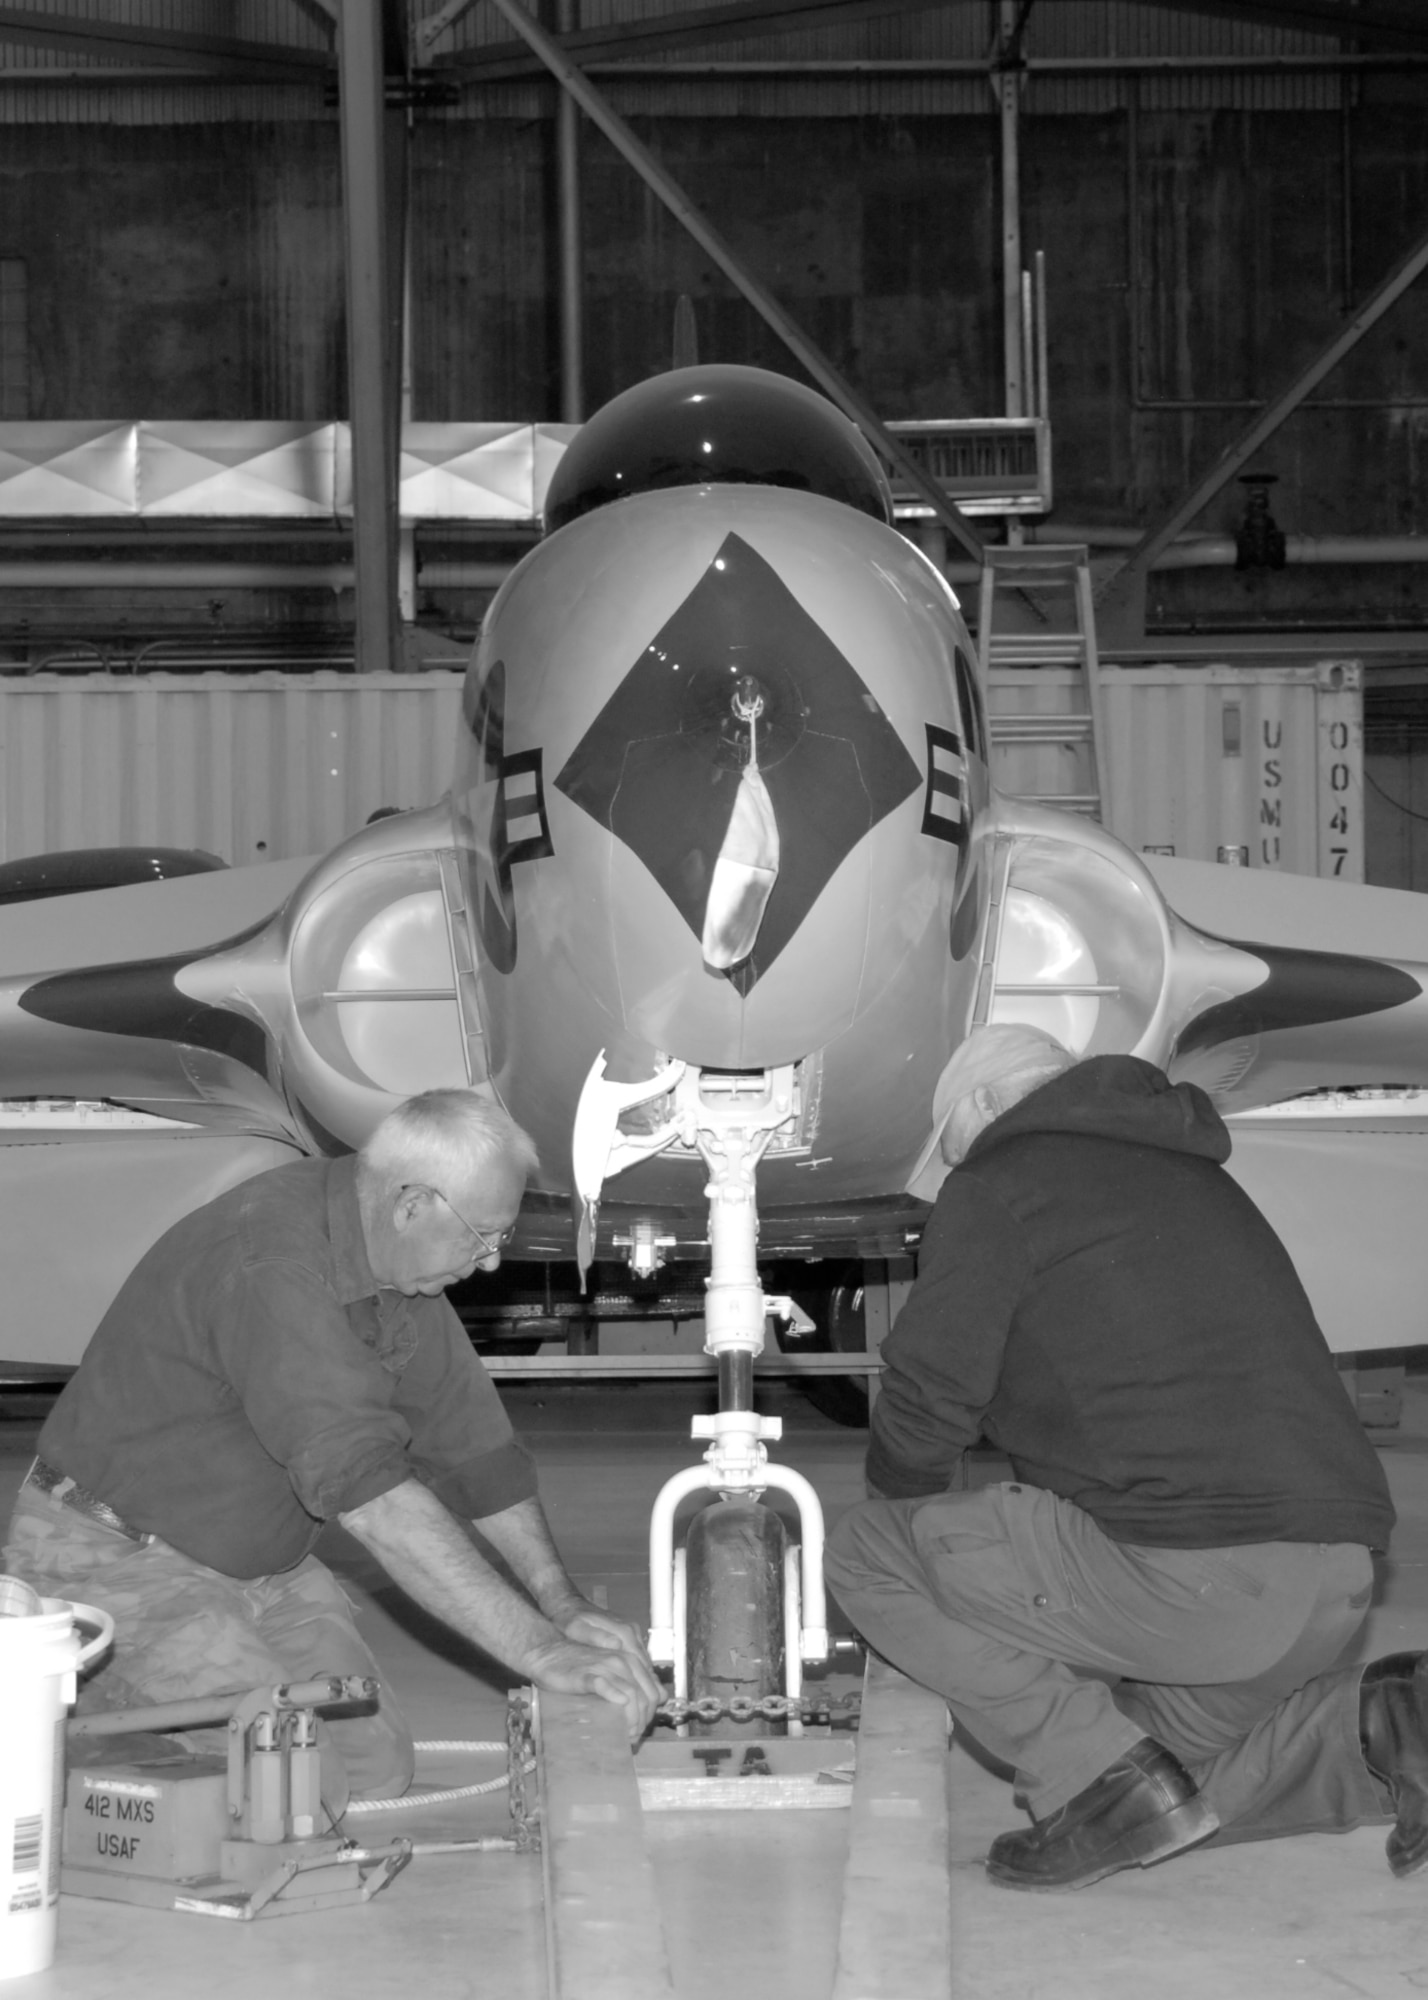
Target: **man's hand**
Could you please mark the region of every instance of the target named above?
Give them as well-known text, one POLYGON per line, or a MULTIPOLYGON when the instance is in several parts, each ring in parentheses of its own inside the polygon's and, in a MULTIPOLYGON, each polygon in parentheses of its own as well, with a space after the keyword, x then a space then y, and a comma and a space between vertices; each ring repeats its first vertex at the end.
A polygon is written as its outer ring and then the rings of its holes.
MULTIPOLYGON (((587 1644, 572 1638, 535 1649, 524 1663, 536 1685, 554 1692, 595 1695, 624 1707, 629 1738, 636 1742, 650 1726, 663 1691, 642 1651, 636 1656, 626 1652, 619 1641, 608 1634, 599 1643, 587 1644)), ((606 1625, 618 1625, 620 1621, 610 1621, 606 1625)))
POLYGON ((553 1692, 596 1695, 623 1707, 631 1739, 638 1739, 650 1725, 663 1693, 636 1628, 595 1608, 582 1598, 559 1564, 537 1501, 523 1502, 480 1524, 536 1599, 535 1604, 491 1567, 456 1521, 425 1486, 413 1479, 338 1517, 416 1601, 517 1672, 553 1692))
POLYGON ((654 1711, 666 1692, 654 1671, 643 1636, 636 1625, 593 1607, 585 1607, 562 1626, 566 1637, 582 1646, 619 1655, 633 1674, 645 1698, 653 1704, 638 1733, 648 1727, 654 1711))
POLYGON ((645 1642, 638 1628, 630 1622, 615 1617, 594 1607, 583 1606, 573 1617, 558 1621, 566 1637, 585 1645, 608 1650, 619 1650, 646 1666, 650 1664, 645 1642))

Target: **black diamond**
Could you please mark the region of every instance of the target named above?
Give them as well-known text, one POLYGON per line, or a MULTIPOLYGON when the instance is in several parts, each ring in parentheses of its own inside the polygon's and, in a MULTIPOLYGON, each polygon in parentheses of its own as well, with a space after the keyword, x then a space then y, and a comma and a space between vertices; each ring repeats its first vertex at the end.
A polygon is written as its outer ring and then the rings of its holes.
POLYGON ((756 724, 758 761, 774 808, 780 835, 780 869, 751 959, 734 971, 744 992, 790 940, 842 861, 869 831, 922 785, 921 774, 891 724, 852 666, 763 558, 736 534, 730 534, 690 596, 643 651, 554 780, 559 791, 632 848, 670 897, 697 938, 702 936, 708 890, 748 755, 749 727, 733 711, 736 689, 752 690, 763 705, 756 724))

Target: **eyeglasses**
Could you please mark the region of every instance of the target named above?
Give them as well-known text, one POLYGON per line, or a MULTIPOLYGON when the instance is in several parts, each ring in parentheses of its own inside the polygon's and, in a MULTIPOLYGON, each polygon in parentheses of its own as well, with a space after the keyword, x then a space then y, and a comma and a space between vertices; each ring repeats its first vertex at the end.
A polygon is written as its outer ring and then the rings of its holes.
POLYGON ((514 1225, 491 1236, 471 1223, 440 1190, 427 1184, 403 1184, 402 1193, 416 1186, 436 1197, 478 1242, 483 1258, 497 1255, 513 1239, 515 1232, 514 1225))

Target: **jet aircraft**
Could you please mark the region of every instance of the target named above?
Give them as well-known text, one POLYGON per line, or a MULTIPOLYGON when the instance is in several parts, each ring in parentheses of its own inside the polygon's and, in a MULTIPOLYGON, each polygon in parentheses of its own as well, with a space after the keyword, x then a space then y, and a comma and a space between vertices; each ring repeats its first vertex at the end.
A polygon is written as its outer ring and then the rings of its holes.
POLYGON ((299 1151, 352 1149, 404 1095, 439 1084, 490 1090, 535 1138, 540 1155, 510 1256, 590 1264, 619 1252, 645 1277, 671 1258, 706 1265, 705 1342, 718 1361, 719 1411, 694 1423, 706 1456, 661 1489, 651 1521, 651 1656, 673 1667, 676 1694, 730 1688, 728 1658, 764 1662, 736 1691, 797 1697, 803 1667, 828 1655, 817 1494, 766 1451, 779 1426, 754 1410, 753 1365, 769 1316, 800 1317, 793 1299, 765 1294, 759 1259, 888 1256, 914 1244, 927 1209, 910 1191, 941 1070, 962 1038, 987 1022, 1030 1020, 1082 1053, 1134 1052, 1201 1083, 1239 1123, 1236 1165, 1299 1257, 1336 1345, 1379 1348, 1420 1339, 1426 1233, 1407 1219, 1423 1175, 1422 1117, 1394 1124, 1378 1098, 1306 1099, 1305 1093, 1428 1086, 1428 928, 1417 897, 1170 864, 1174 909, 1147 863, 1094 823, 999 797, 990 784, 988 723, 970 640, 947 581, 895 528, 882 466, 854 426, 811 389, 750 369, 693 366, 629 389, 582 427, 547 493, 546 534, 492 602, 468 675, 449 799, 375 822, 320 860, 146 883, 0 909, 0 1089, 12 1114, 1 1160, 6 1296, 0 1354, 44 1367, 72 1361, 144 1244, 218 1188, 299 1151), (675 1550, 675 1510, 695 1492, 717 1493, 675 1550), (799 1546, 760 1496, 773 1487, 798 1507, 799 1546))
POLYGON ((1376 1304, 1353 1241, 1402 1211, 1422 1147, 1410 1099, 1305 1100, 1305 1093, 1428 1086, 1428 927, 1421 897, 1139 857, 1090 820, 1001 798, 990 784, 988 725, 969 635, 944 577, 894 526, 884 470, 856 428, 816 392, 757 369, 699 366, 660 375, 618 396, 583 427, 556 468, 544 535, 493 600, 470 667, 449 800, 373 823, 313 864, 270 864, 0 909, 0 1092, 13 1110, 5 1147, 5 1359, 68 1364, 144 1243, 219 1187, 297 1151, 353 1148, 402 1095, 439 1083, 490 1089, 534 1136, 542 1156, 510 1255, 524 1261, 626 1258, 637 1273, 716 1257, 725 1179, 745 1192, 741 1312, 758 1321, 756 1259, 900 1254, 916 1241, 927 1208, 907 1192, 940 1071, 960 1039, 985 1021, 1034 1020, 1082 1052, 1133 1051, 1203 1083, 1238 1124, 1236 1167, 1310 1266, 1334 1345, 1381 1347, 1421 1337, 1422 1249, 1401 1243, 1376 1304))

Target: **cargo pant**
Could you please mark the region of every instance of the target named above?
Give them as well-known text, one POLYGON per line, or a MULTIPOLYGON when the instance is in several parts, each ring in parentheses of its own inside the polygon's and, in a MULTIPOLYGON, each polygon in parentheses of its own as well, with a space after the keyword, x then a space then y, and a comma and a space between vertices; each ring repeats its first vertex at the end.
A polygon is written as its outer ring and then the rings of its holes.
POLYGON ((1390 1798, 1364 1766, 1358 1739, 1358 1690, 1363 1666, 1335 1667, 1362 1628, 1372 1593, 1372 1558, 1360 1544, 1273 1543, 1212 1549, 1173 1549, 1117 1544, 1074 1504, 1029 1485, 1007 1484, 922 1500, 869 1502, 850 1508, 829 1537, 826 1577, 834 1594, 869 1644, 908 1676, 943 1695, 959 1728, 1016 1772, 1017 1798, 1038 1819, 1055 1813, 1144 1736, 1180 1757, 1220 1819, 1222 1842, 1391 1821, 1390 1798))
MULTIPOLYGON (((18 1496, 4 1553, 4 1570, 23 1578, 45 1596, 73 1599, 109 1612, 116 1624, 113 1654, 80 1686, 79 1712, 159 1704, 330 1675, 380 1677, 373 1656, 356 1630, 351 1603, 331 1572, 311 1555, 285 1574, 247 1579, 234 1579, 190 1559, 156 1536, 139 1544, 26 1484, 18 1496)), ((376 1714, 322 1719, 319 1725, 323 1801, 334 1821, 345 1811, 349 1797, 398 1797, 409 1787, 415 1766, 411 1731, 384 1685, 376 1714)), ((223 1731, 190 1733, 195 1747, 224 1749, 223 1731)))

